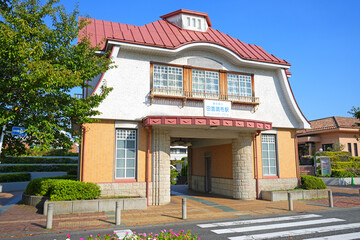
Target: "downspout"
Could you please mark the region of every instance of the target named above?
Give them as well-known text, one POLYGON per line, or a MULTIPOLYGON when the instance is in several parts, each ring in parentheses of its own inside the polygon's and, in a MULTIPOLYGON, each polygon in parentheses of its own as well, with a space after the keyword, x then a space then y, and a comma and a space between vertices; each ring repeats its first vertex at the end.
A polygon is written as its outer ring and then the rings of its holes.
POLYGON ((82 138, 83 136, 82 146, 81 163, 81 172, 80 181, 84 181, 84 167, 85 161, 84 163, 85 155, 85 141, 86 131, 86 127, 84 126, 82 126, 83 135, 82 138))
POLYGON ((258 151, 257 146, 257 137, 261 132, 259 129, 255 135, 254 140, 255 138, 255 160, 256 176, 256 187, 257 199, 260 199, 259 181, 259 175, 258 160, 257 149, 258 151))
POLYGON ((150 180, 150 150, 151 142, 152 126, 149 126, 148 130, 147 141, 147 147, 146 160, 147 158, 146 167, 146 183, 147 187, 146 188, 147 206, 149 206, 149 202, 150 180))
POLYGON ((296 152, 295 150, 296 157, 295 155, 296 159, 296 162, 297 176, 299 182, 299 186, 301 186, 301 179, 300 175, 299 162, 298 145, 298 137, 296 133, 295 135, 295 146, 296 152))

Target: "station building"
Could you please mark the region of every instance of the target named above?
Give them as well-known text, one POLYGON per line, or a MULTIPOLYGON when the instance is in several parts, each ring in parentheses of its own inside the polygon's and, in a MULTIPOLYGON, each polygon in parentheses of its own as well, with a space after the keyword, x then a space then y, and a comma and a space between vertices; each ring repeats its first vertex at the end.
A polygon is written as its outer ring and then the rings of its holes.
POLYGON ((90 19, 91 23, 84 28, 84 33, 91 34, 91 41, 93 45, 101 44, 102 50, 99 54, 109 51, 116 67, 89 82, 94 88, 84 89, 84 97, 98 93, 104 83, 113 89, 98 109, 101 113, 97 118, 101 121, 83 126, 83 140, 81 150, 80 181, 99 183, 103 195, 130 195, 147 197, 149 205, 162 205, 170 203, 170 146, 174 143, 183 142, 188 148, 188 187, 193 190, 219 194, 241 200, 249 200, 261 197, 261 191, 293 188, 299 185, 299 165, 297 159, 296 130, 309 128, 309 124, 301 112, 295 100, 288 80, 290 64, 286 61, 268 53, 259 46, 245 43, 213 28, 208 14, 182 9, 162 16, 160 20, 140 26, 90 19))

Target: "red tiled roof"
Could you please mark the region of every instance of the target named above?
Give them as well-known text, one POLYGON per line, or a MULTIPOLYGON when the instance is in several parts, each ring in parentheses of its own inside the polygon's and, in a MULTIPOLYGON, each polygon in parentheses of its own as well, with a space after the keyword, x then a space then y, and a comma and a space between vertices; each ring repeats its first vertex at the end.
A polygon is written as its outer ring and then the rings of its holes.
POLYGON ((87 19, 92 22, 86 26, 80 36, 84 36, 86 34, 90 34, 90 40, 93 46, 100 44, 103 50, 105 47, 104 39, 109 40, 156 47, 170 49, 175 49, 187 44, 200 42, 207 43, 211 43, 219 45, 229 49, 238 55, 240 58, 248 60, 286 65, 290 66, 290 63, 284 60, 278 58, 273 55, 268 53, 259 46, 245 43, 241 41, 210 27, 208 28, 207 32, 202 32, 183 29, 165 20, 160 20, 141 26, 137 26, 94 19, 87 19))
POLYGON ((287 75, 292 75, 292 74, 287 68, 285 71, 286 76, 287 75))
POLYGON ((360 127, 356 125, 356 123, 360 123, 359 119, 347 117, 340 117, 334 116, 332 117, 331 117, 320 119, 310 121, 311 129, 303 130, 299 131, 298 133, 302 134, 304 133, 317 131, 322 130, 334 129, 339 128, 351 128, 355 129, 360 127))

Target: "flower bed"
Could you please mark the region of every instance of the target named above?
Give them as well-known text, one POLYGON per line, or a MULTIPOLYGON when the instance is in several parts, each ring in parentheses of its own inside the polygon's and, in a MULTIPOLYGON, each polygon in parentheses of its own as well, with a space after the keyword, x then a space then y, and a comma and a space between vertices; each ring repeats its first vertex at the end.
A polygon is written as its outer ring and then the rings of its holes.
MULTIPOLYGON (((201 239, 197 237, 197 234, 192 234, 191 230, 188 230, 186 233, 183 229, 178 232, 174 232, 171 228, 169 231, 165 230, 162 230, 161 233, 157 234, 153 233, 138 233, 134 232, 132 233, 128 233, 127 232, 125 236, 119 236, 115 231, 112 235, 110 234, 106 234, 103 236, 99 235, 101 234, 93 235, 91 234, 85 239, 90 240, 156 240, 186 240, 184 239, 191 240, 199 240, 201 239)), ((72 240, 70 235, 68 233, 66 236, 66 240, 72 240)), ((80 238, 80 240, 85 240, 84 238, 80 238)))

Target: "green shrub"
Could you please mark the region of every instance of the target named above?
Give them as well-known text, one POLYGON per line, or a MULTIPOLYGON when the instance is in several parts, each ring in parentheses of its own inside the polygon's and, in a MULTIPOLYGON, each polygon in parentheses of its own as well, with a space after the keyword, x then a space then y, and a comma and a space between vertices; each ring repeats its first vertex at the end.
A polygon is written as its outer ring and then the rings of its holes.
POLYGON ((351 153, 344 151, 335 151, 337 152, 329 151, 324 151, 318 154, 321 156, 330 156, 328 157, 335 156, 351 156, 351 153))
POLYGON ((77 178, 77 175, 68 174, 68 175, 59 176, 55 177, 51 177, 51 179, 64 179, 75 180, 76 182, 77 178))
POLYGON ((357 175, 355 174, 351 171, 344 169, 334 169, 336 170, 332 170, 332 172, 331 176, 334 177, 342 178, 349 177, 354 177, 357 175))
POLYGON ((181 170, 181 174, 179 175, 183 176, 187 176, 188 174, 188 163, 187 163, 184 165, 183 166, 181 170))
POLYGON ((69 152, 68 150, 62 149, 51 149, 51 150, 44 154, 44 156, 78 156, 78 153, 69 152))
POLYGON ((29 173, 14 173, 12 174, 0 174, 0 183, 13 182, 19 182, 30 181, 31 179, 31 174, 29 173))
POLYGON ((74 175, 65 175, 63 176, 54 177, 48 178, 40 178, 31 180, 27 186, 25 190, 25 194, 31 195, 42 196, 49 196, 50 194, 50 189, 51 187, 54 183, 54 181, 64 179, 76 180, 78 176, 74 175))
POLYGON ((68 164, 70 165, 11 165, 1 166, 0 164, 0 172, 57 172, 62 171, 67 172, 74 169, 77 169, 77 165, 72 165, 68 164))
POLYGON ((56 201, 79 200, 83 200, 94 199, 102 194, 99 186, 93 183, 88 183, 70 180, 57 180, 59 179, 55 180, 50 188, 49 196, 51 201, 56 201))
POLYGON ((360 157, 351 157, 351 159, 350 157, 351 161, 360 162, 360 157))
POLYGON ((25 194, 29 195, 42 196, 49 196, 50 192, 50 188, 56 179, 48 178, 37 178, 39 179, 34 179, 30 181, 25 190, 25 194))
POLYGON ((31 157, 8 157, 0 159, 0 162, 4 164, 49 164, 53 163, 62 164, 69 164, 67 163, 77 164, 78 160, 77 159, 65 158, 49 158, 31 157))
POLYGON ((322 179, 313 176, 305 175, 301 175, 301 182, 302 186, 300 186, 304 189, 309 189, 307 190, 314 189, 326 189, 326 186, 322 179))
POLYGON ((177 183, 177 179, 178 173, 175 169, 171 169, 170 175, 170 179, 171 185, 175 185, 177 183))
POLYGON ((332 170, 340 169, 355 168, 360 168, 360 162, 356 162, 354 161, 352 162, 331 162, 331 166, 332 170))
POLYGON ((67 171, 68 176, 69 175, 77 175, 78 171, 77 172, 77 168, 74 168, 67 171))

